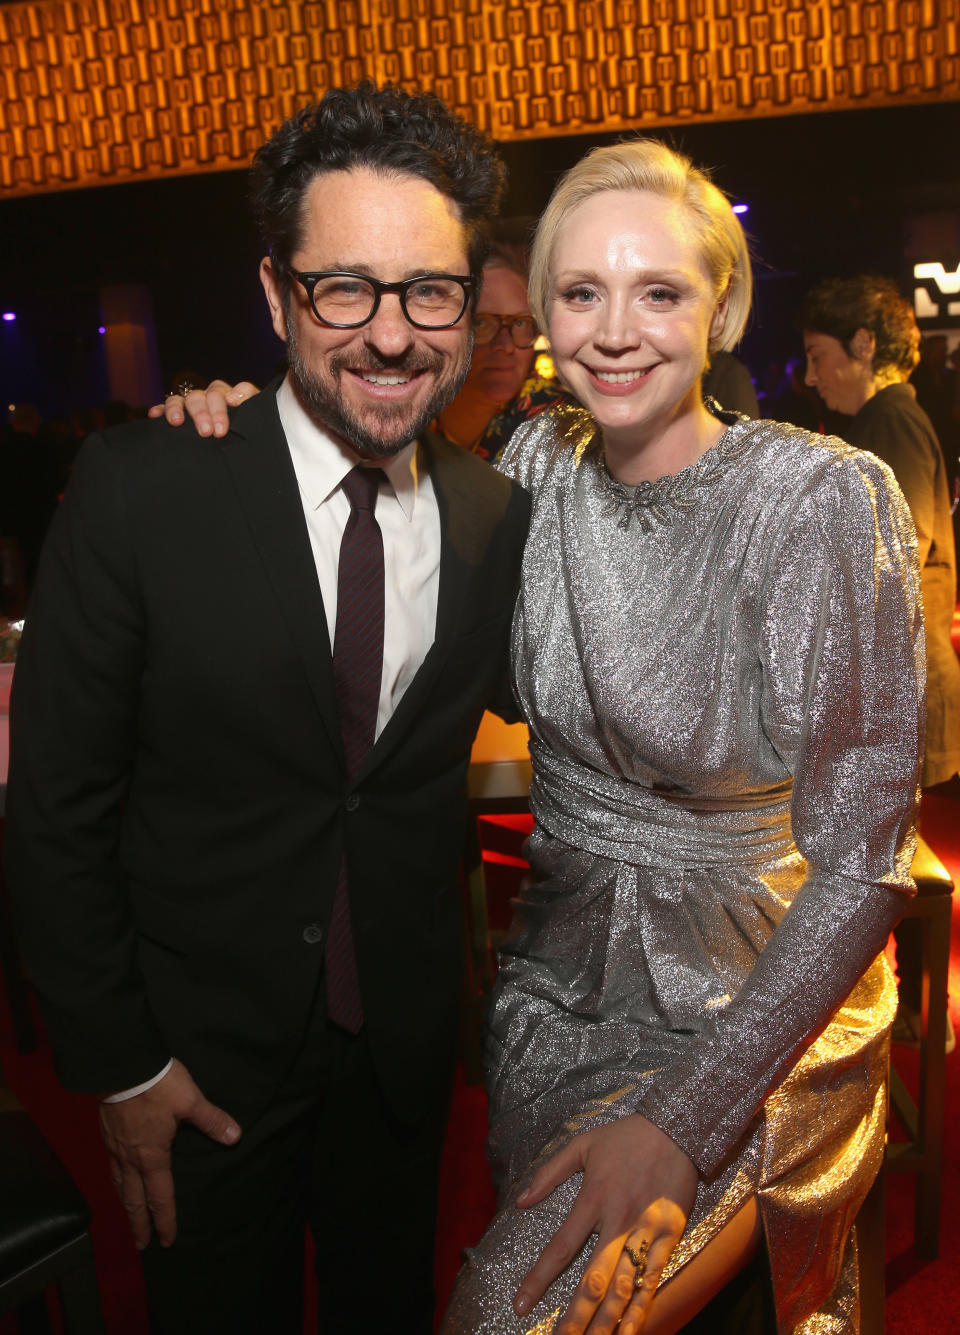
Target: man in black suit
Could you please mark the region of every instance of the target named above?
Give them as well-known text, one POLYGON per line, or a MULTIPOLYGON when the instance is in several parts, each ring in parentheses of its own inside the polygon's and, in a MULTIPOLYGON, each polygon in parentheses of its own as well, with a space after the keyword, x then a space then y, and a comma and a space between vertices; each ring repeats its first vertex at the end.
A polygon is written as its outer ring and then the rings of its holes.
POLYGON ((88 440, 46 546, 15 677, 6 861, 24 951, 65 1086, 97 1094, 114 1177, 143 1253, 154 1331, 299 1332, 304 1221, 314 1232, 323 1330, 430 1331, 436 1176, 457 1031, 462 912, 456 878, 470 744, 483 709, 503 687, 509 627, 528 515, 526 495, 479 460, 426 434, 426 424, 458 390, 470 362, 470 317, 503 173, 492 145, 434 99, 366 87, 334 91, 284 125, 256 155, 253 199, 269 252, 260 270, 275 330, 288 344, 289 375, 235 411, 222 441, 144 421, 88 440))

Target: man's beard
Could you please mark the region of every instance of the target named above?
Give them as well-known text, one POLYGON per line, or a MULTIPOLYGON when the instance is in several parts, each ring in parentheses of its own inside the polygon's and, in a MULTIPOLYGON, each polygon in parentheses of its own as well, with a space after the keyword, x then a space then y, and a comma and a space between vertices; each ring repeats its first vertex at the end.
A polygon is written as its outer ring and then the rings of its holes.
POLYGON ((316 424, 342 438, 364 457, 391 457, 416 438, 459 392, 469 370, 472 345, 471 337, 459 366, 449 361, 446 379, 442 378, 445 359, 440 354, 424 349, 412 350, 400 357, 388 359, 379 357, 374 349, 367 348, 359 362, 356 354, 331 357, 328 364, 329 380, 322 380, 311 371, 301 355, 292 321, 287 319, 287 353, 292 378, 302 404, 316 424), (438 376, 432 393, 419 410, 402 406, 369 404, 361 420, 341 391, 342 375, 359 371, 382 375, 433 372, 438 376))

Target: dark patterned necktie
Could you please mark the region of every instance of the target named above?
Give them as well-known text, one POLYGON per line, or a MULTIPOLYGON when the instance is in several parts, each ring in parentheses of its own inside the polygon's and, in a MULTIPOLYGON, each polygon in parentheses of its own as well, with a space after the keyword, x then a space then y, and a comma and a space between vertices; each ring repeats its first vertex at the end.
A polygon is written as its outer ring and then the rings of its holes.
MULTIPOLYGON (((374 513, 382 469, 356 466, 341 484, 352 506, 343 535, 339 555, 337 610, 333 657, 334 678, 341 735, 348 775, 352 779, 374 743, 382 674, 384 617, 384 567, 382 535, 374 513)), ((346 856, 341 861, 325 952, 328 1019, 354 1034, 360 1030, 363 1016, 347 889, 346 856)))

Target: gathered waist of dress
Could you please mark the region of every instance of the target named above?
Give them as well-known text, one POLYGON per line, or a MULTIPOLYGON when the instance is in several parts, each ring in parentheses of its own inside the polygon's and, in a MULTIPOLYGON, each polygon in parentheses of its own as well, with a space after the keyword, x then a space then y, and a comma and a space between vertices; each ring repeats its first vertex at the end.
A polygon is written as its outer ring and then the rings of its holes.
POLYGON ((531 736, 530 746, 533 774, 530 795, 532 813, 540 826, 555 838, 598 855, 638 865, 661 867, 770 862, 795 852, 790 825, 790 784, 763 792, 714 797, 678 792, 658 791, 562 757, 531 736))

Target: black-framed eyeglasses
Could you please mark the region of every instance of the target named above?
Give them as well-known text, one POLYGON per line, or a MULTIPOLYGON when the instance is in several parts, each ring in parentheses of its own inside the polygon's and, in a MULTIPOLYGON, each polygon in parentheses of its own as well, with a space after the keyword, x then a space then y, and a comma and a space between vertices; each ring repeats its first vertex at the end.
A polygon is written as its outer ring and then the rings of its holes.
POLYGON ((485 345, 493 342, 502 328, 506 328, 515 346, 526 350, 534 345, 538 332, 536 323, 532 315, 520 314, 501 314, 483 311, 474 317, 474 338, 477 345, 485 345))
POLYGON ((374 318, 384 294, 394 293, 398 295, 402 312, 409 323, 418 329, 445 329, 456 325, 464 313, 474 281, 470 276, 443 274, 425 274, 395 283, 383 282, 367 275, 334 271, 304 272, 291 270, 292 275, 305 288, 316 316, 324 325, 346 329, 362 327, 374 318))

